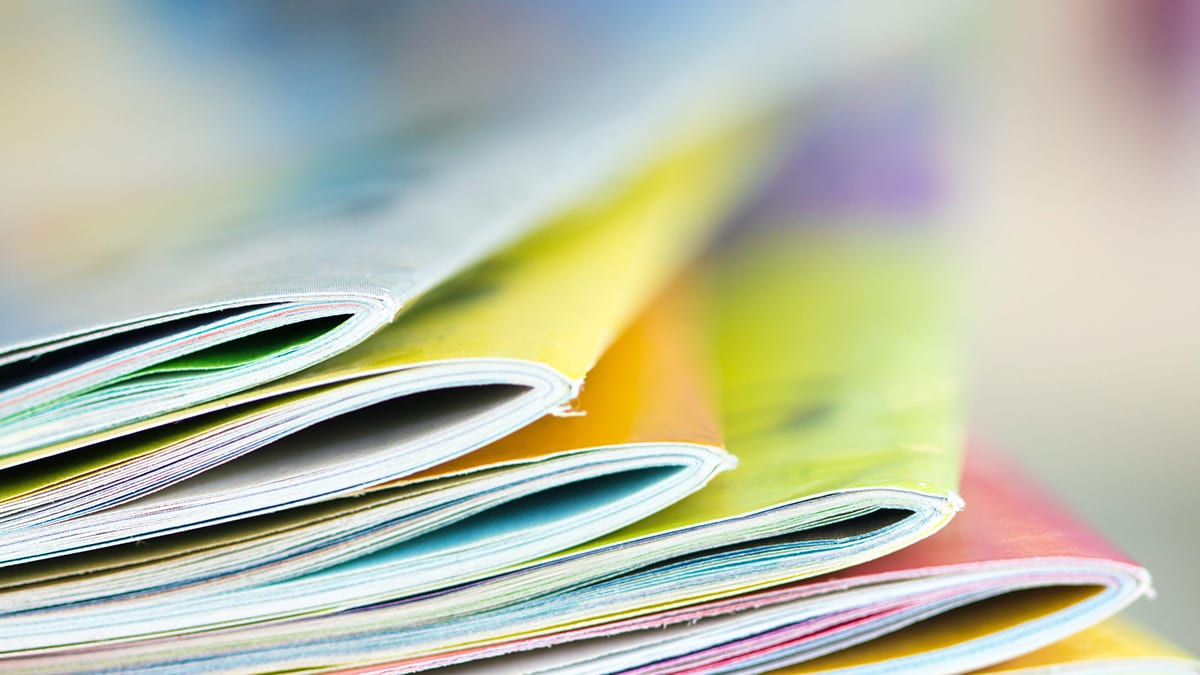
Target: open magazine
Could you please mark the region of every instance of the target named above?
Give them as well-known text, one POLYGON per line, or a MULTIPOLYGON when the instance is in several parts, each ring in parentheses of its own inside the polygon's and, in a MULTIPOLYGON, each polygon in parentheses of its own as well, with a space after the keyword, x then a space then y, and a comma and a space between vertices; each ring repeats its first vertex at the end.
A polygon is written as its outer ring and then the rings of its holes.
MULTIPOLYGON (((163 553, 138 559, 138 547, 82 558, 53 560, 22 569, 27 586, 6 590, 24 611, 0 618, 7 661, 14 667, 91 667, 132 668, 185 660, 197 667, 288 668, 338 663, 329 650, 350 650, 364 658, 429 653, 522 631, 598 623, 624 615, 660 611, 823 574, 898 550, 941 529, 957 508, 958 420, 946 301, 922 254, 868 240, 830 241, 784 233, 770 235, 712 265, 703 277, 669 295, 609 354, 584 389, 585 416, 550 419, 447 466, 440 478, 420 477, 361 498, 319 505, 339 525, 300 532, 290 543, 317 551, 304 563, 274 573, 268 551, 288 541, 248 520, 223 530, 247 566, 244 580, 215 552, 206 571, 203 551, 220 551, 220 531, 188 533, 206 542, 190 559, 183 541, 166 542, 163 553), (566 490, 508 491, 505 503, 483 511, 490 496, 477 497, 469 517, 470 490, 502 489, 555 455, 558 447, 594 466, 556 479, 566 490), (363 512, 372 504, 399 503, 379 529, 393 528, 397 536, 340 537, 363 512), (694 380, 713 369, 715 421, 697 413, 694 380), (738 468, 715 475, 704 489, 664 509, 730 464, 716 446, 719 427, 739 459, 738 468), (258 536, 268 564, 256 568, 245 544, 258 536), (602 468, 619 442, 627 470, 602 468), (561 441, 537 445, 519 442, 524 434, 549 434, 561 441), (143 596, 132 590, 139 579, 155 580, 155 590, 143 596), (192 575, 168 570, 175 554, 192 575), (129 593, 98 580, 111 574, 129 593), (203 579, 233 574, 232 584, 203 579), (815 386, 834 378, 838 387, 815 386), (97 584, 83 574, 99 571, 97 584)), ((287 532, 287 511, 273 521, 287 532)))

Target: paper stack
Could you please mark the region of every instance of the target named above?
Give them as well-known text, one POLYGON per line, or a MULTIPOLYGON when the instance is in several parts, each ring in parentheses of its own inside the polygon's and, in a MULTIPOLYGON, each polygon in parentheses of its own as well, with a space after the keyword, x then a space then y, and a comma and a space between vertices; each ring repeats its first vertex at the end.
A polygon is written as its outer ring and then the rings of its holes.
MULTIPOLYGON (((955 272, 936 234, 885 208, 865 218, 816 218, 805 204, 778 204, 762 186, 796 192, 794 147, 827 134, 809 123, 806 106, 881 61, 939 44, 942 2, 891 10, 874 5, 680 3, 656 8, 526 4, 513 33, 570 62, 550 65, 502 50, 537 81, 429 83, 416 101, 361 99, 327 114, 369 111, 357 139, 313 132, 269 161, 238 156, 235 179, 188 186, 162 207, 160 190, 128 198, 141 207, 89 215, 122 245, 102 256, 94 247, 35 266, 36 247, 5 252, 26 261, 3 288, 0 369, 0 668, 7 672, 498 672, 502 673, 953 672, 1097 667, 1196 673, 1197 662, 1110 616, 1150 590, 1149 574, 1056 504, 1000 456, 964 441, 955 272)), ((446 57, 407 25, 472 25, 497 19, 485 5, 361 10, 347 25, 366 36, 403 35, 388 57, 446 57)), ((95 34, 166 41, 207 16, 264 19, 250 9, 166 10, 99 9, 95 34)), ((298 55, 286 44, 250 60, 275 66, 298 55)), ((170 76, 201 78, 193 62, 170 76)))

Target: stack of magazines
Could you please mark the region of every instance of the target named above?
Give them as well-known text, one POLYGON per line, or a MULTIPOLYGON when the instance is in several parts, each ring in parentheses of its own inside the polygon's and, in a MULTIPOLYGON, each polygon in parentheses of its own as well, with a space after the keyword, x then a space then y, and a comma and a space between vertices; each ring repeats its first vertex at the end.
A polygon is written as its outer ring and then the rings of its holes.
MULTIPOLYGON (((897 104, 880 113, 880 69, 945 60, 947 25, 968 20, 950 3, 532 3, 427 5, 93 5, 71 20, 36 6, 8 12, 15 48, 49 42, 10 76, 17 91, 38 92, 68 63, 119 84, 89 123, 151 91, 208 108, 195 133, 218 149, 204 157, 147 141, 148 172, 129 176, 117 200, 35 175, 15 192, 13 219, 35 225, 4 232, 0 298, 0 668, 3 672, 706 673, 1119 671, 1197 672, 1193 658, 1114 615, 1151 589, 1148 573, 1048 496, 998 453, 964 436, 957 271, 933 221, 940 191, 917 124, 869 123, 911 117, 927 78, 889 78, 897 104), (848 156, 866 162, 872 182, 838 164, 848 156), (129 66, 114 55, 152 59, 153 67, 104 73, 129 66)), ((48 137, 34 143, 42 154, 69 142, 48 137)), ((29 93, 30 124, 47 122, 29 93)))

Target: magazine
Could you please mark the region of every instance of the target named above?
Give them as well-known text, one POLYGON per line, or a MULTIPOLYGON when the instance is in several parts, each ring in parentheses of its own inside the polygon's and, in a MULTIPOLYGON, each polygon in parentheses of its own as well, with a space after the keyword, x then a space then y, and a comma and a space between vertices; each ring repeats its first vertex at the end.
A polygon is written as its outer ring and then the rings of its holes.
POLYGON ((644 179, 605 202, 586 205, 468 271, 416 303, 410 311, 351 351, 287 379, 156 419, 154 427, 8 470, 0 501, 0 562, 15 563, 153 536, 351 494, 450 460, 507 434, 553 411, 566 412, 590 366, 636 313, 701 248, 736 198, 754 152, 751 135, 721 138, 664 158, 644 179))
MULTIPOLYGON (((491 518, 466 518, 420 537, 302 575, 255 585, 205 589, 202 583, 163 597, 137 595, 31 610, 30 598, 49 597, 48 587, 25 597, 25 611, 2 618, 3 648, 17 665, 66 666, 73 657, 122 669, 184 659, 209 667, 291 668, 330 664, 330 648, 377 658, 451 650, 463 640, 473 643, 528 631, 596 624, 627 614, 663 611, 824 574, 897 551, 943 528, 960 505, 957 495, 959 432, 947 303, 922 247, 850 237, 828 239, 784 231, 760 236, 715 261, 647 312, 647 326, 673 337, 646 337, 631 344, 663 351, 640 355, 638 362, 665 365, 690 352, 700 357, 684 373, 714 372, 714 411, 738 467, 715 475, 701 491, 609 534, 570 532, 584 543, 547 555, 539 548, 556 544, 529 539, 521 528, 560 516, 565 524, 592 505, 596 527, 616 524, 618 518, 599 518, 605 501, 637 500, 646 479, 609 483, 610 490, 568 490, 560 508, 497 510, 491 518), (439 553, 477 551, 459 555, 465 574, 456 578, 439 553), (487 554, 489 547, 518 549, 507 557, 487 554), (372 639, 387 648, 364 647, 372 639), (746 398, 752 382, 758 396, 746 398)), ((639 424, 640 433, 670 433, 658 442, 711 437, 714 423, 692 415, 662 417, 692 430, 683 435, 667 426, 639 424)), ((648 411, 646 379, 632 396, 626 379, 611 378, 621 389, 604 396, 599 375, 590 394, 648 411)), ((584 417, 547 420, 589 431, 572 443, 581 449, 602 444, 585 440, 606 428, 603 405, 584 417)), ((447 488, 464 475, 462 465, 449 469, 447 488)), ((458 461, 489 456, 487 448, 458 461)))
POLYGON ((4 325, 0 359, 0 466, 11 466, 100 440, 95 436, 239 392, 300 371, 358 344, 394 319, 414 299, 470 265, 584 202, 619 189, 665 152, 776 114, 803 82, 790 75, 806 57, 768 13, 713 9, 692 20, 682 13, 675 38, 665 43, 645 31, 622 34, 610 48, 622 58, 584 59, 533 98, 471 111, 452 124, 404 126, 346 147, 322 148, 241 182, 258 186, 261 194, 239 197, 246 207, 233 209, 219 194, 209 198, 210 218, 196 204, 162 245, 147 236, 136 255, 106 267, 87 264, 1 288, 0 306, 26 308, 22 321, 4 325), (765 40, 786 48, 761 51, 765 40), (721 41, 710 40, 719 25, 721 41))
POLYGON ((1047 646, 1109 617, 1149 591, 1149 575, 1029 483, 1029 479, 993 456, 973 450, 968 455, 962 488, 967 507, 935 536, 883 558, 817 579, 668 612, 658 612, 592 627, 551 633, 386 666, 400 672, 476 659, 491 653, 510 654, 475 665, 494 673, 565 673, 610 672, 664 673, 775 672, 799 673, 968 672, 1047 646))

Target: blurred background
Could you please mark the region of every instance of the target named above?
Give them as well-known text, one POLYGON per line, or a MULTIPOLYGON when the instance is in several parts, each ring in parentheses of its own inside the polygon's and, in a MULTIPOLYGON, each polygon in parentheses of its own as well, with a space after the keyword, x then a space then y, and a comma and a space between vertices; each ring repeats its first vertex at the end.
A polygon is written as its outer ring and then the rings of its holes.
MULTIPOLYGON (((768 189, 769 198, 800 205, 812 218, 889 219, 906 224, 936 222, 961 243, 971 323, 968 357, 971 425, 975 438, 1016 458, 1154 574, 1159 598, 1135 604, 1130 613, 1194 651, 1200 651, 1200 487, 1200 248, 1200 3, 1183 0, 1020 0, 994 3, 896 2, 887 14, 910 12, 909 48, 867 61, 870 65, 812 85, 797 106, 799 139, 785 181, 768 189)), ((468 118, 482 106, 513 104, 620 52, 627 34, 657 27, 664 43, 673 33, 654 14, 674 8, 720 28, 714 3, 632 3, 623 11, 597 11, 601 3, 564 2, 446 3, 309 3, 85 3, 4 3, 0 14, 0 283, 35 276, 75 258, 99 257, 173 235, 161 216, 238 194, 241 177, 319 148, 364 139, 400 125, 420 127, 468 118)), ((798 42, 828 30, 847 52, 873 53, 880 18, 869 2, 854 20, 837 23, 814 2, 808 23, 795 25, 798 42)), ((18 311, 0 304, 4 322, 18 311)))
POLYGON ((994 30, 972 64, 955 151, 963 158, 958 208, 969 225, 971 262, 976 278, 969 400, 977 437, 1015 456, 1152 573, 1158 598, 1136 603, 1128 612, 1195 651, 1200 649, 1200 503, 1200 239, 1200 4, 1183 0, 1071 1, 995 3, 994 30))

